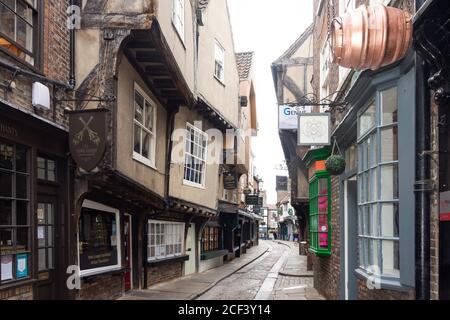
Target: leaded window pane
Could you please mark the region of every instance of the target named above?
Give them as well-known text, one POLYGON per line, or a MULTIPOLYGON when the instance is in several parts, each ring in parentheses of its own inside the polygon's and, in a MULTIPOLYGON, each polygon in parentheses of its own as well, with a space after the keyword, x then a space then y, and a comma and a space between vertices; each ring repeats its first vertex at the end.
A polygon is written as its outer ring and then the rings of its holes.
POLYGON ((395 123, 398 121, 398 112, 397 91, 397 87, 393 87, 380 93, 381 97, 382 120, 382 124, 385 125, 395 123))
POLYGON ((362 136, 375 126, 376 113, 376 109, 375 104, 371 104, 367 109, 360 117, 359 130, 359 134, 360 138, 362 136))

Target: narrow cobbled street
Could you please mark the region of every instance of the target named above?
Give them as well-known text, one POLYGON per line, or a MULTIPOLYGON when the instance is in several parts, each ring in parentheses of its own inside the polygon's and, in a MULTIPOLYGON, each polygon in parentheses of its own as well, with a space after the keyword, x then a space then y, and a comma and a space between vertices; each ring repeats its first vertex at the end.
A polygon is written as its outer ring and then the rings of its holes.
POLYGON ((222 266, 203 273, 197 274, 154 286, 146 290, 133 291, 122 299, 127 300, 170 300, 175 299, 198 300, 319 300, 323 299, 313 287, 313 280, 312 273, 306 271, 306 257, 298 255, 298 244, 293 242, 275 241, 267 241, 261 240, 259 246, 249 249, 248 253, 239 259, 234 260, 222 266))

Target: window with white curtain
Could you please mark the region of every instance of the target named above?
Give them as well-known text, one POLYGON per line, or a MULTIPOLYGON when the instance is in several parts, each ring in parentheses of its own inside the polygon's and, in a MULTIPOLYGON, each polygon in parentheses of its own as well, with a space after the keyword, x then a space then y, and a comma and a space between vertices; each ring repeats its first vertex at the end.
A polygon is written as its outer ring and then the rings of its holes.
POLYGON ((182 41, 184 41, 185 33, 185 16, 184 9, 185 11, 184 1, 186 0, 173 0, 172 22, 180 37, 182 41))
POLYGON ((399 228, 399 183, 398 172, 399 168, 398 153, 398 104, 397 87, 393 87, 378 92, 377 96, 359 116, 358 123, 358 214, 359 264, 361 268, 372 274, 395 277, 400 277, 399 243, 400 239, 399 228))
POLYGON ((148 251, 148 261, 169 258, 179 256, 184 253, 184 239, 185 225, 184 223, 170 222, 165 221, 149 220, 148 223, 148 243, 147 247, 148 251))

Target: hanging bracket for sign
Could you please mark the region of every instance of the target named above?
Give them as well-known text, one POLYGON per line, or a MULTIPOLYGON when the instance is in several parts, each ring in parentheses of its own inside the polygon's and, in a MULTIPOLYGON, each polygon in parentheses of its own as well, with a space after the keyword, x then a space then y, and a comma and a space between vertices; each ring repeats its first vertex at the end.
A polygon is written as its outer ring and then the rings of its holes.
POLYGON ((336 91, 325 97, 320 100, 314 93, 310 93, 306 94, 296 101, 288 103, 284 103, 283 105, 294 107, 320 106, 324 107, 328 107, 332 109, 336 108, 339 112, 343 112, 349 103, 345 101, 340 101, 332 100, 332 97, 336 95, 336 97, 342 96, 345 93, 342 91, 336 91))

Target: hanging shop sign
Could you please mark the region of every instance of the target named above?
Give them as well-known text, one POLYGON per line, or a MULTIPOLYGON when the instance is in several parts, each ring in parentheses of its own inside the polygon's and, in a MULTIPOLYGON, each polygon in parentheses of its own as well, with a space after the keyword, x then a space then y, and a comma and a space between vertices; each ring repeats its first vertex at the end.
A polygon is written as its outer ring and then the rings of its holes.
POLYGON ((288 177, 286 176, 276 176, 276 191, 288 191, 288 177))
POLYGON ((298 120, 298 115, 301 113, 310 113, 312 110, 312 106, 295 106, 283 105, 279 107, 279 130, 297 130, 298 120))
POLYGON ((246 196, 246 205, 262 206, 263 204, 263 198, 256 194, 249 194, 247 195, 246 196))
POLYGON ((227 171, 223 173, 223 181, 224 189, 227 190, 233 190, 237 189, 237 181, 238 183, 237 175, 236 173, 227 171))
POLYGON ((107 137, 106 126, 106 121, 107 109, 92 109, 88 110, 72 111, 68 112, 69 116, 69 144, 72 157, 81 169, 89 172, 96 168, 97 166, 103 158, 106 148, 106 141, 107 137))
POLYGON ((441 192, 440 195, 440 221, 450 221, 450 191, 446 191, 448 192, 441 192))
POLYGON ((330 133, 331 123, 330 113, 309 113, 305 114, 298 114, 298 146, 327 146, 331 145, 331 137, 330 133))
POLYGON ((360 70, 369 69, 376 70, 382 67, 393 63, 403 58, 412 44, 412 22, 411 15, 406 11, 396 8, 382 5, 370 6, 362 5, 355 10, 333 20, 330 31, 332 39, 332 50, 333 62, 344 67, 360 70))

